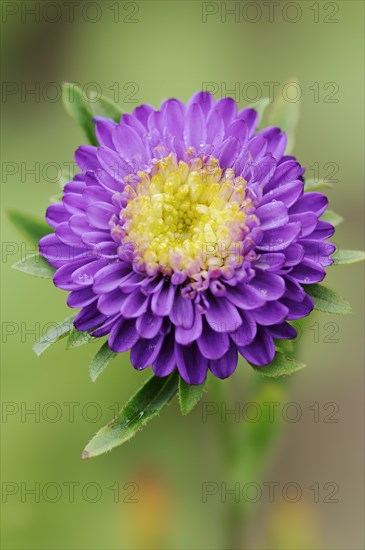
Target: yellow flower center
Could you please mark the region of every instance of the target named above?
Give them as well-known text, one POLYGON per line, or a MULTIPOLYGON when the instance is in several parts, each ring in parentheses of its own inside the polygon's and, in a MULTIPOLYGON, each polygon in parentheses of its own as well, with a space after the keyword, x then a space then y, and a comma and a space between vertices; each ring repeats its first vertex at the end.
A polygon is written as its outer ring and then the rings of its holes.
POLYGON ((248 230, 246 225, 247 211, 253 205, 246 195, 246 181, 241 177, 236 177, 232 169, 221 170, 217 159, 209 156, 205 162, 200 158, 193 158, 189 164, 183 161, 177 162, 175 155, 171 154, 164 159, 157 161, 150 173, 138 172, 139 182, 134 185, 126 185, 125 192, 128 202, 121 214, 125 234, 124 243, 133 243, 136 258, 140 264, 144 264, 149 272, 159 270, 167 274, 176 271, 185 271, 190 276, 214 269, 227 269, 233 264, 242 263, 242 241, 248 230))

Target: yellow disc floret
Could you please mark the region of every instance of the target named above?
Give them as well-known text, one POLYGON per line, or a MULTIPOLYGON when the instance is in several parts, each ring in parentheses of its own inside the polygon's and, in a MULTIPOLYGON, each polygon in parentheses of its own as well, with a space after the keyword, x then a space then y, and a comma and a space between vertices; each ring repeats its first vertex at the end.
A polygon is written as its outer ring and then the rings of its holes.
POLYGON ((124 242, 133 244, 139 262, 145 264, 150 272, 160 270, 169 273, 173 271, 185 271, 189 276, 242 261, 242 241, 247 229, 246 223, 247 210, 252 206, 250 201, 246 196, 246 181, 241 177, 236 177, 232 169, 222 171, 216 158, 208 157, 205 162, 200 158, 194 158, 188 163, 181 161, 177 163, 176 156, 172 154, 161 160, 157 161, 150 173, 138 172, 139 182, 133 186, 128 184, 124 190, 129 200, 122 213, 125 236, 124 242))

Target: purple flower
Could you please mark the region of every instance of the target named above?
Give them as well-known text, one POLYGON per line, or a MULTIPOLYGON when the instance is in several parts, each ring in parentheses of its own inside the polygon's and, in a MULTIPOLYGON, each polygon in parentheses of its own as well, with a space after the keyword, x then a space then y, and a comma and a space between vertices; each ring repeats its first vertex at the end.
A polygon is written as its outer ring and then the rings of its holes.
POLYGON ((150 366, 158 377, 168 376, 176 367, 186 383, 199 384, 205 380, 208 369, 218 378, 226 378, 235 371, 239 352, 253 365, 267 365, 275 356, 275 339, 292 339, 297 333, 289 322, 307 316, 313 308, 313 301, 305 291, 305 285, 322 281, 335 246, 325 240, 335 232, 330 224, 319 219, 327 206, 327 197, 315 192, 303 193, 303 169, 293 156, 285 156, 286 136, 279 128, 271 127, 255 134, 258 116, 254 109, 248 108, 239 111, 233 98, 225 98, 216 102, 210 94, 199 91, 185 105, 175 98, 165 101, 158 112, 148 105, 137 107, 132 114, 123 115, 119 123, 100 118, 95 119, 99 147, 81 146, 74 155, 81 172, 65 187, 62 202, 49 206, 45 219, 56 231, 40 240, 40 252, 57 270, 53 280, 56 286, 70 292, 67 302, 71 308, 81 308, 74 321, 77 330, 90 331, 96 337, 108 335, 109 346, 116 352, 130 351, 131 363, 140 370, 150 366))

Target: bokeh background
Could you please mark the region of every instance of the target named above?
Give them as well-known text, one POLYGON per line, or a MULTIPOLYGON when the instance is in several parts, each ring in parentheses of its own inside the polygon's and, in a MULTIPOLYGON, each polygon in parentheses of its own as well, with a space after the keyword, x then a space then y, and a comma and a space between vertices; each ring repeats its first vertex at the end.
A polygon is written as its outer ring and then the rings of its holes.
MULTIPOLYGON (((360 264, 330 269, 326 283, 348 298, 354 308, 352 317, 333 317, 316 313, 299 343, 299 355, 309 366, 284 384, 268 384, 264 400, 279 402, 276 417, 301 414, 297 422, 282 421, 282 433, 253 478, 243 461, 234 471, 225 460, 224 438, 231 431, 250 455, 250 424, 243 414, 238 423, 232 414, 222 423, 221 408, 241 408, 253 399, 257 375, 243 361, 232 378, 216 386, 211 383, 202 403, 186 419, 180 415, 176 398, 151 424, 127 444, 102 457, 82 462, 79 454, 96 430, 107 422, 149 374, 132 370, 126 353, 112 363, 95 384, 88 377, 88 364, 97 348, 96 344, 66 351, 64 339, 37 360, 31 346, 48 324, 67 318, 66 294, 54 288, 51 282, 29 277, 11 269, 11 265, 33 248, 10 223, 3 212, 2 285, 2 491, 2 548, 7 549, 111 549, 156 548, 197 549, 244 548, 363 549, 364 471, 363 269, 360 264), (282 491, 288 482, 300 487, 303 495, 294 504, 295 493, 282 491), (263 497, 247 496, 249 481, 260 485, 263 497), (229 490, 239 484, 239 503, 228 493, 224 499, 224 483, 229 490), (269 500, 267 482, 278 483, 274 499, 269 500), (206 482, 214 494, 204 497, 206 482), (215 412, 205 419, 208 404, 215 412)), ((363 117, 364 5, 362 1, 310 2, 233 2, 166 1, 106 2, 74 2, 73 15, 63 2, 2 2, 3 67, 2 74, 2 210, 17 209, 42 217, 51 195, 58 194, 58 168, 73 160, 73 151, 86 139, 63 110, 59 95, 61 82, 79 82, 86 94, 96 89, 116 100, 127 113, 142 101, 156 105, 171 95, 185 99, 208 82, 219 98, 234 89, 241 107, 268 94, 267 82, 276 82, 275 93, 280 94, 286 81, 297 77, 301 88, 301 112, 294 152, 307 169, 308 176, 336 180, 330 194, 331 208, 345 216, 333 239, 339 247, 363 249, 364 133, 363 117)))

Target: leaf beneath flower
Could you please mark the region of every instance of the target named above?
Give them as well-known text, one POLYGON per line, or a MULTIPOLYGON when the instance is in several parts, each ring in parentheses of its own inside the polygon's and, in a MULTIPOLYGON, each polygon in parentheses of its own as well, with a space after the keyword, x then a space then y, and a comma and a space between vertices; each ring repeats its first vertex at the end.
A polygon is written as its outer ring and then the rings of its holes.
POLYGON ((204 392, 206 382, 199 385, 193 385, 187 384, 180 376, 179 383, 179 398, 180 408, 183 415, 187 415, 197 404, 201 398, 204 392))
POLYGON ((360 262, 365 260, 365 252, 357 250, 343 250, 339 249, 331 256, 334 261, 334 265, 352 264, 355 263, 360 262))
POLYGON ((335 227, 342 223, 345 219, 340 215, 331 210, 327 209, 321 217, 321 220, 326 221, 330 223, 335 227))
POLYGON ((114 121, 119 123, 121 117, 123 113, 122 109, 115 103, 110 99, 104 96, 102 96, 97 99, 94 99, 97 97, 96 93, 94 94, 90 94, 92 101, 92 109, 95 117, 96 116, 113 119, 114 121))
POLYGON ((116 357, 117 353, 110 349, 107 342, 105 342, 93 358, 89 369, 89 373, 92 381, 94 382, 98 377, 104 370, 112 360, 116 357))
POLYGON ((66 111, 79 125, 83 130, 88 140, 91 145, 98 145, 95 133, 95 129, 93 121, 93 116, 88 102, 84 96, 81 89, 76 85, 69 83, 64 83, 62 87, 62 100, 66 111))
POLYGON ((176 370, 170 376, 165 378, 151 377, 126 404, 115 418, 99 431, 88 444, 82 454, 82 458, 86 459, 100 455, 129 440, 150 420, 159 414, 176 393, 178 389, 178 384, 179 376, 176 370))
POLYGON ((263 117, 264 112, 269 104, 270 104, 270 99, 268 98, 262 98, 256 102, 249 105, 248 106, 248 107, 256 110, 258 114, 258 126, 260 126, 261 121, 263 117))
POLYGON ((33 350, 38 357, 47 349, 52 345, 69 334, 73 328, 73 322, 74 316, 72 316, 59 323, 47 330, 46 334, 43 335, 33 346, 33 350))
POLYGON ((263 366, 258 366, 250 365, 254 370, 263 376, 273 378, 277 378, 290 375, 306 367, 304 363, 299 362, 292 358, 287 356, 283 353, 277 351, 273 360, 270 364, 263 366))
POLYGON ((42 256, 38 254, 28 256, 24 259, 12 265, 13 270, 14 269, 30 275, 42 278, 52 279, 56 271, 42 256))
POLYGON ((283 92, 278 91, 277 96, 270 109, 267 120, 267 126, 276 126, 286 133, 287 137, 287 141, 286 154, 290 154, 293 149, 295 140, 295 132, 299 120, 300 108, 300 98, 296 102, 294 99, 297 90, 300 90, 299 83, 296 78, 292 78, 284 85, 283 90, 285 89, 287 94, 294 98, 292 101, 288 101, 283 92))
POLYGON ((96 340, 86 331, 79 331, 74 327, 73 327, 68 337, 67 344, 66 342, 66 347, 67 349, 71 349, 89 343, 94 340, 96 340))
POLYGON ((320 284, 315 284, 311 285, 306 285, 305 289, 308 294, 314 299, 315 309, 324 312, 336 314, 351 314, 352 310, 351 306, 346 299, 342 297, 336 292, 320 284))
POLYGON ((320 181, 313 179, 309 179, 305 181, 304 190, 305 192, 318 190, 319 189, 332 189, 334 185, 330 182, 324 180, 320 181))
POLYGON ((51 229, 46 222, 31 215, 14 210, 12 210, 7 213, 10 220, 17 229, 27 238, 32 242, 37 242, 44 236, 50 233, 51 229))

